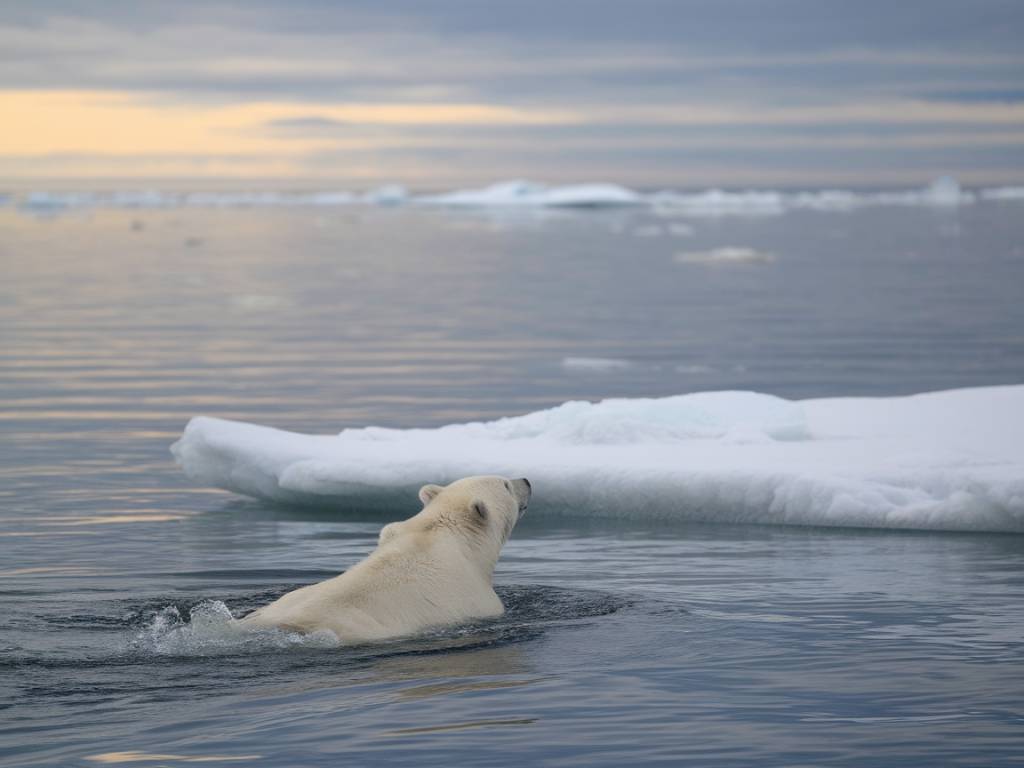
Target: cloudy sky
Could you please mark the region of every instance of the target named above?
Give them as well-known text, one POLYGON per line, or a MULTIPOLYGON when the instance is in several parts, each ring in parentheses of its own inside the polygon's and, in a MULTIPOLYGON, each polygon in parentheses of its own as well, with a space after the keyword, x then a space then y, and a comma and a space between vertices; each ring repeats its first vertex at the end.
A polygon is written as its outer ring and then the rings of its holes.
POLYGON ((1024 182, 1024 3, 1014 0, 618 0, 366 0, 240 0, 230 1, 0 0, 0 179, 176 178, 298 179, 360 186, 398 180, 415 187, 442 187, 518 176, 556 182, 610 180, 638 186, 917 185, 945 173, 971 184, 1024 182))

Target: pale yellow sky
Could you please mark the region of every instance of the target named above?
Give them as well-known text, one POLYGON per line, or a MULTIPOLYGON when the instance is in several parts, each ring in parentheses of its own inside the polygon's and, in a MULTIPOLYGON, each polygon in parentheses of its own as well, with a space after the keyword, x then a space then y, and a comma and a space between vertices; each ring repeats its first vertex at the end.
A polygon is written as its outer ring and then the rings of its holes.
POLYGON ((99 91, 0 90, 0 109, 5 127, 0 134, 0 155, 10 160, 39 161, 39 168, 52 168, 64 159, 67 177, 114 171, 116 176, 152 176, 155 168, 170 176, 196 173, 196 159, 204 160, 205 174, 229 172, 238 176, 301 175, 309 171, 300 160, 317 151, 365 151, 396 144, 396 139, 378 140, 368 137, 316 137, 274 134, 273 126, 277 121, 300 120, 314 113, 319 120, 351 126, 399 127, 404 126, 512 126, 569 124, 580 119, 566 111, 533 111, 493 105, 464 103, 383 103, 311 104, 262 101, 234 104, 187 104, 157 99, 155 94, 99 91), (234 157, 245 159, 241 164, 221 163, 234 157), (136 158, 136 164, 113 163, 136 158), (176 162, 175 155, 190 157, 176 162))

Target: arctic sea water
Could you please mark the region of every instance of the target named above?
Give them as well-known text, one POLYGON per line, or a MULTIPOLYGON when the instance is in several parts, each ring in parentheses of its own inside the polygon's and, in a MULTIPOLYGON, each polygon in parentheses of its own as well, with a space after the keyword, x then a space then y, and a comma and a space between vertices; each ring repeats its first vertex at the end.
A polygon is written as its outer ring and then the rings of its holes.
MULTIPOLYGON (((914 530, 915 497, 891 514, 858 495, 860 528, 789 525, 798 497, 756 507, 758 525, 736 524, 722 457, 748 448, 777 462, 797 456, 834 481, 840 448, 808 442, 783 409, 752 432, 729 421, 666 426, 649 459, 663 465, 679 429, 697 469, 717 471, 715 489, 672 508, 634 482, 635 497, 618 491, 639 470, 635 420, 587 437, 606 462, 592 487, 565 484, 534 482, 537 505, 514 532, 495 577, 509 613, 502 619, 383 645, 344 648, 323 637, 236 634, 229 619, 289 589, 333 575, 369 551, 382 524, 416 510, 404 489, 382 504, 247 499, 186 477, 167 450, 197 413, 319 435, 355 427, 429 427, 538 412, 568 402, 744 389, 790 399, 885 396, 1024 383, 1024 204, 1007 192, 962 199, 940 189, 929 198, 680 197, 611 209, 346 205, 338 198, 278 206, 279 197, 199 198, 186 205, 150 195, 103 198, 12 197, 0 211, 0 430, 0 608, 0 763, 7 765, 609 765, 1015 765, 1024 751, 1024 536, 1014 532, 1014 474, 985 469, 1011 437, 994 428, 990 442, 969 413, 1012 427, 1019 415, 1015 388, 951 395, 972 410, 935 403, 961 418, 954 431, 974 460, 954 518, 982 520, 979 533, 914 530), (605 460, 617 442, 634 446, 622 469, 605 460)), ((942 451, 894 451, 888 473, 885 441, 861 443, 872 483, 917 476, 906 469, 923 456, 939 467, 942 451)), ((305 474, 301 488, 319 493, 331 476, 305 474)), ((808 405, 810 429, 836 411, 808 405)), ((411 483, 410 465, 377 467, 411 483)), ((855 413, 859 438, 879 431, 855 413)), ((562 458, 586 447, 573 435, 562 458)), ((517 197, 549 194, 519 187, 517 197)))

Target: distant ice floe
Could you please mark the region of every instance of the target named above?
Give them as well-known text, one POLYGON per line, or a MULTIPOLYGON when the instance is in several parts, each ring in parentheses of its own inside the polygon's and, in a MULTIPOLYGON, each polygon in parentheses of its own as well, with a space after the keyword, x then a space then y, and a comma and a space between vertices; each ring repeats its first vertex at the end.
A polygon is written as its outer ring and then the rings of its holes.
POLYGON ((716 265, 769 263, 775 260, 774 254, 757 250, 747 247, 721 247, 709 250, 684 252, 676 253, 673 260, 678 263, 689 264, 699 264, 716 265))
POLYGON ((53 212, 71 208, 80 208, 92 206, 96 197, 93 193, 54 193, 42 191, 26 193, 20 200, 18 204, 22 209, 40 212, 53 212))
MULTIPOLYGON (((655 213, 663 216, 708 217, 744 216, 749 217, 778 216, 794 210, 833 211, 843 212, 869 207, 903 206, 918 207, 947 208, 973 204, 978 199, 974 193, 962 190, 956 180, 944 176, 921 190, 878 192, 856 192, 844 190, 830 190, 791 192, 749 190, 736 192, 713 190, 691 194, 663 191, 650 196, 655 213)), ((986 191, 982 190, 981 196, 986 199, 986 191)))
POLYGON ((337 435, 308 436, 255 425, 204 417, 193 418, 171 452, 194 481, 265 499, 408 512, 418 486, 427 482, 449 482, 466 475, 492 473, 530 477, 535 491, 531 515, 562 514, 626 518, 1024 533, 1024 385, 958 390, 892 398, 840 398, 793 401, 751 392, 709 392, 654 399, 609 399, 598 403, 574 402, 521 416, 428 429, 348 429, 337 435))
MULTIPOLYGON (((71 192, 35 191, 9 197, 22 210, 43 214, 85 208, 147 209, 172 208, 328 207, 337 206, 418 206, 426 208, 543 211, 601 208, 644 207, 660 217, 677 218, 752 217, 775 216, 798 210, 844 212, 870 207, 897 206, 954 209, 981 201, 1024 201, 1024 187, 985 188, 975 192, 964 190, 955 179, 944 176, 922 189, 869 192, 842 190, 821 190, 797 192, 758 190, 729 191, 717 189, 696 192, 664 191, 644 194, 613 183, 601 183, 552 186, 525 180, 504 181, 477 189, 466 189, 436 194, 411 195, 401 184, 386 185, 360 194, 347 191, 195 191, 125 190, 110 192, 71 192)), ((654 225, 644 225, 631 230, 638 237, 656 237, 654 225)), ((668 228, 670 235, 685 236, 684 230, 668 228)))
POLYGON ((360 198, 347 191, 298 193, 263 191, 207 191, 185 192, 147 190, 136 191, 122 190, 110 192, 33 192, 25 194, 20 200, 19 205, 22 209, 41 212, 88 208, 139 209, 188 208, 308 207, 350 205, 360 202, 360 198))
POLYGON ((998 188, 985 189, 980 192, 980 196, 983 200, 998 201, 1024 201, 1024 187, 1002 187, 998 188))
POLYGON ((730 192, 716 189, 690 194, 671 191, 663 191, 650 195, 648 199, 657 215, 668 216, 705 217, 710 218, 730 216, 773 216, 780 215, 786 211, 783 194, 775 191, 753 191, 730 192))
POLYGON ((369 191, 362 197, 362 201, 371 205, 386 206, 392 206, 401 205, 407 202, 409 198, 408 190, 403 185, 385 185, 369 191))
POLYGON ((494 184, 484 188, 463 190, 437 195, 427 195, 414 198, 413 202, 422 205, 448 207, 508 207, 512 206, 566 208, 586 208, 631 206, 644 204, 646 200, 639 194, 622 186, 611 184, 590 184, 548 187, 534 182, 518 180, 494 184))

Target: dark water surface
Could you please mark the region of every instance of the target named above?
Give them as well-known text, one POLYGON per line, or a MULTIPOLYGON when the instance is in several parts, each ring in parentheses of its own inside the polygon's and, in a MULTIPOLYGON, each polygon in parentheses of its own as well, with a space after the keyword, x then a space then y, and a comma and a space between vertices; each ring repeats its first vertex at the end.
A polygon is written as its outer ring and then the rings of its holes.
POLYGON ((0 210, 0 764, 29 765, 399 765, 1019 765, 1024 746, 1024 537, 589 520, 585 510, 557 520, 527 515, 506 550, 495 578, 509 610, 503 619, 379 646, 339 648, 321 638, 238 635, 227 620, 291 588, 336 574, 371 549, 385 517, 271 506, 192 486, 172 465, 167 449, 191 415, 204 413, 317 433, 366 424, 426 425, 526 412, 574 398, 661 395, 715 389, 753 389, 791 397, 898 393, 1024 381, 1024 217, 1017 205, 980 204, 947 211, 899 208, 748 219, 688 220, 692 235, 647 211, 504 216, 375 209, 96 211, 42 219, 0 210), (721 247, 752 248, 764 259, 711 264, 697 255, 721 247))

